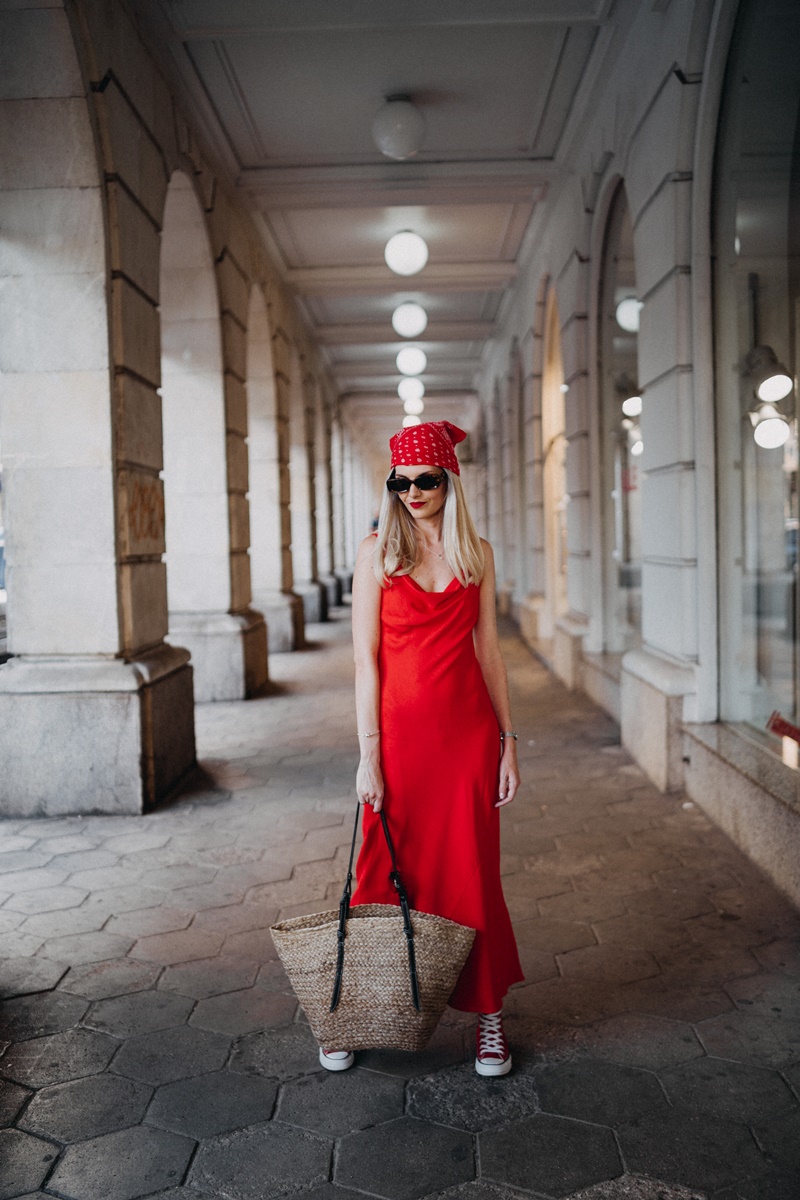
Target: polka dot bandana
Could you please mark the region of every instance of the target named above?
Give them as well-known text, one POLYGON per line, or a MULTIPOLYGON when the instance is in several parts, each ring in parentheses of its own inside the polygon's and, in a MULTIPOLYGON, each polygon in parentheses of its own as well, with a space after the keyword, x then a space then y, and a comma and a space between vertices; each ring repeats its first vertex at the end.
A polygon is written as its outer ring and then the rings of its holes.
POLYGON ((447 421, 433 421, 405 428, 390 438, 391 466, 433 465, 448 469, 460 476, 460 469, 454 446, 466 438, 466 432, 447 421))

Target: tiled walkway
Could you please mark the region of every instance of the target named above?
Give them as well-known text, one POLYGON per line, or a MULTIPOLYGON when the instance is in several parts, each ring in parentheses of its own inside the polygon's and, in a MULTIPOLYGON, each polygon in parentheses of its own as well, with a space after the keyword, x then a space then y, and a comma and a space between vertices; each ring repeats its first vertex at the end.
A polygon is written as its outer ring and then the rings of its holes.
POLYGON ((144 817, 8 821, 0 825, 0 977, 6 995, 0 1035, 0 1199, 126 1200, 130 1198, 267 1200, 300 1191, 309 1200, 355 1200, 356 1194, 406 1200, 443 1194, 468 1200, 580 1196, 582 1200, 799 1200, 800 1180, 800 916, 683 796, 660 797, 619 746, 615 724, 579 695, 568 694, 512 636, 505 639, 526 785, 504 816, 505 886, 528 976, 506 1004, 516 1070, 504 1080, 479 1080, 472 1071, 472 1023, 451 1012, 425 1054, 364 1053, 353 1071, 333 1076, 319 1070, 314 1043, 275 956, 267 927, 279 915, 329 907, 341 890, 356 758, 349 627, 342 611, 316 632, 317 648, 271 661, 280 694, 250 703, 205 706, 198 714, 200 751, 208 779, 169 808, 144 817))

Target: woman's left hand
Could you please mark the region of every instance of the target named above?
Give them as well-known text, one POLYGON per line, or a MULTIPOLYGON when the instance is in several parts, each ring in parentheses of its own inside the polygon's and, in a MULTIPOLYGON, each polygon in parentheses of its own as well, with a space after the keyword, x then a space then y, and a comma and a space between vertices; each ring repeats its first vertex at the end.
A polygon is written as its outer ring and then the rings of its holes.
POLYGON ((501 807, 509 803, 513 800, 520 785, 520 779, 517 759, 516 740, 508 738, 504 741, 499 774, 499 800, 495 807, 501 807))

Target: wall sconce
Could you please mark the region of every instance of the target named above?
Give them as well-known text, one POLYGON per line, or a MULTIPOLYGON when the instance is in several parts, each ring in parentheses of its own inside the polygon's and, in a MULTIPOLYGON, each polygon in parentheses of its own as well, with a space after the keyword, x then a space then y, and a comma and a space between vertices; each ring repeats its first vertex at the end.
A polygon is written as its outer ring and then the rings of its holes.
POLYGON ((786 367, 779 361, 772 347, 765 345, 757 345, 748 352, 743 365, 743 375, 752 386, 754 398, 748 408, 754 439, 761 448, 772 449, 784 445, 789 436, 789 415, 779 408, 780 403, 790 395, 795 384, 786 367))

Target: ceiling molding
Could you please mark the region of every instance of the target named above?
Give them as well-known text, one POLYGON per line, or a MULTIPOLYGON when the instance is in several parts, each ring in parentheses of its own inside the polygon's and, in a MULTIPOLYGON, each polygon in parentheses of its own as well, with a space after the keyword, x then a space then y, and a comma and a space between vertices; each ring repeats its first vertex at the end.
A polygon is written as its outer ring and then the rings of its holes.
POLYGON ((514 262, 428 263, 423 271, 412 277, 400 277, 383 265, 372 265, 298 268, 286 270, 286 283, 305 295, 331 295, 382 294, 388 290, 395 291, 405 283, 406 287, 431 293, 442 292, 469 292, 501 290, 513 282, 518 273, 514 262))
POLYGON ((315 336, 323 345, 359 345, 396 343, 399 347, 410 342, 424 347, 426 343, 445 342, 466 342, 490 338, 494 335, 496 327, 493 321, 473 321, 429 322, 423 335, 409 340, 396 334, 389 320, 382 322, 367 322, 356 324, 320 325, 315 328, 315 336))

